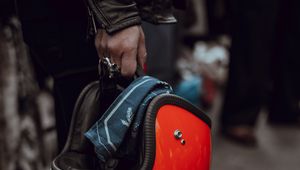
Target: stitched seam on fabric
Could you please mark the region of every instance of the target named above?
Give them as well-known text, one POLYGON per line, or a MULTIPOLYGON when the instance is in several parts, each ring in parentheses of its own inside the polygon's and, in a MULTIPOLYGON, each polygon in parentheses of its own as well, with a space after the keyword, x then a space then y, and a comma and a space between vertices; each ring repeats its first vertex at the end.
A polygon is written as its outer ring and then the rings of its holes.
POLYGON ((99 143, 107 150, 107 153, 108 151, 110 155, 111 153, 107 148, 101 141, 98 128, 98 121, 96 124, 97 134, 99 143))

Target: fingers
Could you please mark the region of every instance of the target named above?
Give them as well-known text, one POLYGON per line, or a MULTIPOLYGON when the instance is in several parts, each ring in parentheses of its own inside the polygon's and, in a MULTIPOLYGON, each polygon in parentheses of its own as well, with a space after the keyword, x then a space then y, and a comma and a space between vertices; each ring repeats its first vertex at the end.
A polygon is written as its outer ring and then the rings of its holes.
POLYGON ((133 46, 125 50, 126 51, 129 53, 124 53, 122 57, 122 65, 121 74, 125 76, 130 77, 134 75, 136 71, 137 67, 137 63, 138 64, 143 68, 146 61, 147 54, 146 50, 145 41, 145 37, 143 31, 141 27, 139 27, 139 30, 137 34, 138 36, 137 42, 133 43, 132 44, 133 46), (135 44, 137 45, 134 46, 134 44, 135 44))
POLYGON ((127 49, 126 52, 123 53, 121 65, 121 74, 125 77, 132 77, 135 73, 137 66, 137 48, 135 47, 136 48, 127 49))
POLYGON ((145 39, 144 34, 140 26, 133 26, 122 30, 112 35, 107 34, 105 30, 99 30, 96 36, 95 43, 96 48, 100 59, 104 57, 110 57, 111 62, 117 64, 121 69, 121 74, 126 77, 130 77, 134 75, 138 64, 143 67, 146 60, 146 56, 145 39))
POLYGON ((106 56, 104 57, 109 57, 111 61, 111 62, 117 64, 120 68, 121 66, 121 59, 123 52, 123 50, 121 49, 118 41, 108 41, 107 43, 106 52, 106 56))
POLYGON ((146 62, 147 55, 145 43, 145 39, 143 31, 141 29, 141 35, 139 39, 138 48, 137 60, 139 65, 143 68, 144 68, 144 65, 146 62))

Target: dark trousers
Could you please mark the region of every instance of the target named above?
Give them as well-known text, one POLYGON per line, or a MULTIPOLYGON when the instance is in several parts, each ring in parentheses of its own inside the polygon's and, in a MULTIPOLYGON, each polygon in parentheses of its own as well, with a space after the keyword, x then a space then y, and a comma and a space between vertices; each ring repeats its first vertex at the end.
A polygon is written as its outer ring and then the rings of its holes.
MULTIPOLYGON (((279 1, 273 0, 257 0, 251 1, 229 0, 229 9, 232 21, 231 27, 232 35, 232 40, 231 55, 229 69, 229 77, 225 95, 221 118, 221 122, 223 126, 247 125, 254 126, 260 110, 264 104, 269 104, 270 118, 277 118, 281 120, 284 118, 294 120, 297 115, 294 111, 290 111, 291 100, 295 100, 295 96, 289 95, 297 89, 290 88, 293 77, 285 75, 291 71, 287 70, 289 64, 285 65, 280 61, 284 60, 286 63, 292 55, 288 56, 287 50, 293 46, 285 44, 286 48, 280 49, 283 51, 277 51, 278 41, 277 27, 278 11, 281 10, 281 5, 278 5, 279 1)), ((299 68, 295 67, 294 68, 299 70, 299 68)), ((282 36, 286 37, 287 35, 282 36)))
POLYGON ((147 58, 147 73, 152 76, 156 77, 173 85, 176 82, 174 81, 176 74, 176 68, 174 67, 176 59, 176 52, 175 48, 177 44, 175 43, 176 35, 175 25, 155 25, 144 22, 143 24, 143 28, 146 38, 146 45, 148 57, 147 58))
POLYGON ((300 29, 300 1, 296 0, 287 1, 281 0, 279 6, 280 4, 280 9, 278 15, 277 31, 275 48, 274 52, 274 59, 272 63, 272 70, 273 88, 271 92, 271 96, 269 102, 269 120, 276 122, 296 122, 300 114, 299 104, 300 98, 300 88, 300 80, 299 76, 300 70, 300 53, 299 49, 300 29))
POLYGON ((79 0, 72 1, 70 0, 65 1, 51 0, 29 0, 27 1, 18 1, 19 14, 21 19, 25 41, 28 45, 31 52, 31 55, 40 84, 43 85, 45 77, 50 76, 54 77, 54 87, 53 91, 55 103, 56 124, 58 137, 58 146, 60 151, 65 143, 67 136, 71 118, 76 99, 83 88, 89 83, 98 79, 97 69, 98 61, 98 57, 94 45, 93 39, 87 40, 88 23, 86 9, 83 1, 79 0))

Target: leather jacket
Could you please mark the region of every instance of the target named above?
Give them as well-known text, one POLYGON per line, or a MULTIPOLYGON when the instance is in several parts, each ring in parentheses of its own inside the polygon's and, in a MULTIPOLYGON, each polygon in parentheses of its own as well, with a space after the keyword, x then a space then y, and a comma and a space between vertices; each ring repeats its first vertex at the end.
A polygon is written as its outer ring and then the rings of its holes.
MULTIPOLYGON (((142 20, 155 24, 175 23, 176 20, 172 13, 173 0, 86 0, 89 7, 93 15, 96 19, 102 28, 106 30, 108 33, 112 33, 122 29, 134 25, 140 25, 142 20)), ((182 0, 176 0, 179 1, 184 1, 182 0)), ((174 4, 179 4, 175 2, 174 4)))

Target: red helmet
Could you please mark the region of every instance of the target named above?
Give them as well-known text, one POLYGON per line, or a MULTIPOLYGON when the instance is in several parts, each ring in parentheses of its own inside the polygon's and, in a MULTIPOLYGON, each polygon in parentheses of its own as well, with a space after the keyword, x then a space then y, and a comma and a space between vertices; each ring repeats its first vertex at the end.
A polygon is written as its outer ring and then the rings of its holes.
POLYGON ((167 95, 161 95, 155 98, 148 107, 144 124, 144 162, 141 169, 166 170, 210 170, 211 150, 211 120, 200 110, 185 100, 175 95, 165 94, 167 95))

